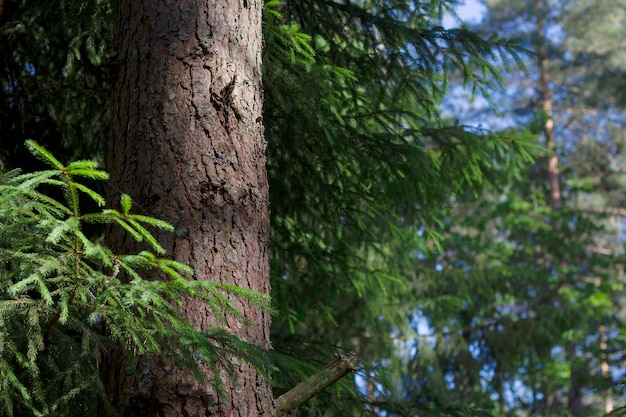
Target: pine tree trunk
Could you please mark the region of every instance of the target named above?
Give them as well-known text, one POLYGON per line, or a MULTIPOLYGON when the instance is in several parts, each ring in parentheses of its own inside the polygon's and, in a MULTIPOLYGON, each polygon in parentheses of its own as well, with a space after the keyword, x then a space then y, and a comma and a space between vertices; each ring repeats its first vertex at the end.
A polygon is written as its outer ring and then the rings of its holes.
MULTIPOLYGON (((547 157, 546 178, 549 186, 548 195, 548 204, 552 210, 557 211, 561 210, 562 202, 560 183, 560 173, 558 156, 556 152, 556 139, 554 131, 554 124, 552 100, 552 93, 548 53, 546 45, 545 20, 547 13, 547 7, 543 0, 535 0, 535 8, 538 12, 537 27, 537 55, 539 62, 540 75, 539 80, 539 92, 541 104, 542 115, 544 119, 543 131, 546 141, 546 148, 553 153, 547 157)), ((567 396, 567 409, 572 417, 581 417, 585 411, 582 401, 584 368, 578 362, 578 355, 575 343, 570 341, 566 345, 566 351, 569 357, 570 373, 569 384, 567 396)))
MULTIPOLYGON (((175 226, 175 234, 159 234, 159 240, 170 255, 194 268, 195 279, 234 284, 269 294, 268 233, 269 211, 262 122, 261 49, 261 22, 262 2, 258 0, 187 0, 167 2, 152 0, 121 0, 118 5, 117 18, 116 61, 119 65, 112 106, 112 140, 108 154, 112 186, 109 195, 110 202, 117 206, 121 192, 131 194, 138 212, 167 220, 175 226)), ((186 370, 175 369, 153 357, 143 358, 136 365, 137 376, 128 370, 124 357, 111 357, 104 379, 113 405, 125 416, 242 416, 274 415, 270 387, 246 364, 240 364, 236 382, 222 375, 229 398, 223 398, 210 386, 200 386, 186 370)), ((268 348, 270 315, 242 301, 235 301, 238 308, 253 324, 248 327, 231 317, 226 326, 230 332, 251 343, 268 348)), ((221 325, 204 303, 187 299, 184 314, 199 330, 221 325)), ((113 249, 122 252, 136 251, 139 246, 113 231, 107 238, 113 249)))
POLYGON ((550 85, 550 74, 548 53, 546 45, 545 22, 543 15, 545 12, 545 6, 542 0, 535 0, 535 7, 538 12, 537 27, 537 55, 539 62, 539 88, 540 102, 543 120, 543 132, 545 136, 546 144, 546 148, 552 152, 548 157, 546 175, 549 186, 548 199, 549 206, 555 211, 559 211, 561 207, 560 176, 558 160, 558 156, 556 152, 556 140, 554 132, 554 124, 552 100, 552 91, 550 85))

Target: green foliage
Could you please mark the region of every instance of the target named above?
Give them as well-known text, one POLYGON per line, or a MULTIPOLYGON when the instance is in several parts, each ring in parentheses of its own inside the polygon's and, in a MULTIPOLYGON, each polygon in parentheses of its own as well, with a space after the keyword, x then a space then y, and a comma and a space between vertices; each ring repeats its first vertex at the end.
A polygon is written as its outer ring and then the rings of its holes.
MULTIPOLYGON (((272 5, 273 13, 280 13, 282 24, 294 24, 310 37, 315 55, 293 55, 292 43, 273 33, 271 23, 265 27, 264 79, 265 87, 264 118, 272 208, 272 245, 273 347, 297 357, 317 358, 311 351, 321 347, 357 350, 366 363, 361 375, 379 395, 350 402, 350 394, 338 404, 331 398, 320 397, 312 413, 340 408, 343 416, 364 411, 363 402, 384 401, 391 388, 382 386, 390 369, 398 367, 396 340, 389 336, 411 337, 410 319, 422 297, 414 281, 411 256, 438 243, 438 231, 451 195, 476 193, 488 183, 519 174, 521 168, 535 153, 533 137, 512 131, 496 134, 450 122, 441 117, 440 103, 448 88, 449 77, 460 70, 467 88, 474 94, 490 95, 495 61, 515 67, 526 52, 518 43, 493 36, 481 37, 466 29, 444 30, 440 25, 441 9, 452 6, 447 1, 337 2, 321 3, 298 1, 272 5)), ((289 371, 284 369, 274 377, 278 386, 288 386, 289 371)))
POLYGON ((47 2, 29 0, 16 2, 4 2, 0 16, 0 133, 2 143, 0 166, 3 170, 26 166, 31 160, 30 154, 24 147, 25 139, 34 138, 43 143, 57 155, 65 155, 74 160, 85 158, 103 160, 106 141, 108 137, 108 105, 110 94, 109 74, 111 70, 110 59, 111 24, 114 6, 110 0, 47 2))
MULTIPOLYGON (((355 349, 365 361, 358 375, 368 394, 361 397, 354 381, 344 380, 351 389, 326 392, 307 405, 300 415, 358 415, 384 413, 395 415, 503 415, 492 397, 511 388, 507 383, 517 378, 530 386, 555 386, 571 374, 563 352, 549 354, 561 341, 585 339, 571 324, 578 318, 592 339, 594 313, 607 317, 616 281, 597 290, 584 281, 592 276, 577 260, 593 264, 593 272, 610 281, 613 277, 607 259, 584 251, 601 222, 589 221, 570 205, 560 219, 546 210, 539 165, 524 169, 532 156, 537 156, 536 139, 521 127, 495 133, 442 118, 442 100, 457 75, 471 94, 482 94, 503 109, 496 87, 503 73, 524 62, 531 72, 535 68, 522 43, 494 36, 495 30, 443 29, 441 12, 453 9, 458 2, 439 0, 323 2, 271 0, 265 3, 264 40, 264 117, 272 209, 272 260, 274 384, 279 393, 327 362, 334 350, 355 349), (544 285, 546 295, 563 301, 566 309, 552 309, 535 296, 544 285), (574 257, 558 267, 558 279, 551 270, 552 261, 574 257), (490 366, 503 366, 492 373, 502 379, 489 379, 490 366), (418 325, 419 318, 430 326, 428 335, 418 325), (533 318, 520 317, 523 311, 534 311, 533 318)), ((173 340, 194 347, 203 334, 180 338, 168 321, 176 309, 170 305, 162 311, 164 300, 178 300, 178 292, 202 296, 216 310, 229 309, 220 288, 179 279, 187 273, 159 256, 159 246, 148 230, 165 225, 132 213, 132 201, 123 196, 120 208, 75 215, 72 207, 98 206, 97 185, 60 188, 59 199, 47 197, 49 188, 68 182, 55 174, 37 174, 28 180, 44 186, 34 212, 3 234, 3 243, 17 236, 26 244, 23 256, 35 262, 34 252, 48 254, 50 275, 23 284, 42 324, 27 333, 19 326, 10 330, 19 352, 28 352, 29 334, 42 334, 52 321, 48 344, 31 339, 37 362, 7 356, 23 388, 31 373, 42 380, 35 396, 9 383, 8 398, 23 408, 28 393, 33 408, 57 403, 79 414, 88 412, 77 406, 89 390, 61 391, 60 380, 98 387, 98 367, 76 369, 96 362, 115 337, 147 352, 173 340), (99 225, 123 227, 131 238, 141 239, 151 251, 132 255, 110 254, 90 232, 99 225), (76 250, 73 256, 88 273, 88 292, 80 279, 59 277, 59 245, 76 250), (146 335, 121 329, 138 325, 135 315, 114 315, 129 311, 156 320, 146 335), (161 273, 165 281, 147 282, 139 278, 144 267, 161 273), (81 284, 62 297, 57 282, 81 284), (102 335, 103 324, 117 326, 118 332, 102 335), (75 361, 84 351, 92 361, 75 361), (83 339, 97 348, 83 350, 83 339)), ((3 52, 0 133, 6 163, 12 163, 24 137, 37 137, 56 150, 60 141, 81 159, 103 156, 108 125, 109 63, 111 2, 63 2, 59 7, 31 0, 11 3, 20 7, 1 16, 0 40, 3 52)), ((593 209, 621 201, 619 162, 624 146, 617 147, 618 164, 591 164, 600 157, 590 144, 569 159, 588 163, 563 194, 587 199, 582 184, 601 184, 612 193, 595 193, 593 209)), ((608 56, 585 50, 594 60, 579 59, 579 70, 589 63, 602 70, 596 82, 609 89, 582 89, 577 100, 603 102, 615 87, 611 74, 621 74, 617 54, 608 56)), ((222 333, 212 333, 204 354, 209 358, 216 343, 240 353, 246 348, 222 333)), ((531 3, 518 1, 515 7, 504 7, 506 24, 525 29, 517 14, 531 3)), ((3 302, 10 303, 8 287, 25 279, 9 260, 2 275, 12 282, 3 291, 3 302)), ((594 10, 591 3, 603 3, 595 21, 603 21, 608 2, 578 2, 580 16, 594 10)), ((530 119, 535 110, 518 90, 516 110, 530 119)), ((587 33, 588 23, 573 18, 568 26, 587 33)), ((577 89, 587 77, 582 71, 570 79, 577 89)), ((570 44, 575 48, 592 45, 583 40, 570 44)), ((613 142, 601 145, 612 156, 613 142)), ((536 75, 520 74, 525 83, 536 75)), ((77 276, 67 265, 68 277, 77 276)))
MULTIPOLYGON (((552 112, 561 187, 561 199, 565 208, 558 214, 546 207, 545 195, 551 191, 546 182, 547 155, 543 155, 538 164, 526 173, 527 181, 510 183, 510 193, 499 202, 511 212, 510 217, 499 211, 491 211, 492 221, 479 223, 487 227, 500 223, 493 232, 500 242, 510 239, 517 255, 514 259, 517 269, 532 273, 524 280, 527 296, 514 287, 509 290, 509 301, 519 309, 541 312, 542 345, 552 345, 552 352, 540 355, 533 351, 532 369, 541 370, 541 377, 527 370, 520 380, 527 384, 532 403, 520 398, 506 407, 530 413, 538 408, 567 411, 576 416, 600 414, 609 398, 618 399, 615 392, 605 391, 600 395, 589 395, 587 390, 608 385, 611 380, 623 378, 622 353, 624 320, 623 301, 623 253, 622 211, 624 190, 623 156, 624 152, 623 81, 623 61, 616 52, 626 39, 623 32, 623 1, 545 1, 535 4, 519 0, 486 0, 487 15, 477 28, 483 33, 497 32, 523 38, 527 47, 546 55, 550 67, 542 67, 536 58, 527 61, 527 74, 515 72, 507 76, 509 88, 498 97, 499 107, 511 123, 541 132, 549 116, 541 105, 548 99, 552 112), (540 74, 550 79, 548 94, 541 94, 538 83, 529 86, 528 79, 540 80, 540 74), (554 309, 541 310, 537 297, 554 309), (574 318, 575 325, 565 330, 561 327, 574 318), (571 399, 583 399, 579 405, 571 399), (539 39, 540 27, 545 38, 539 39)), ((477 217, 488 209, 480 206, 478 213, 472 210, 469 215, 477 217)), ((501 381, 519 377, 516 372, 501 381)), ((467 247, 476 240, 462 240, 467 247)), ((475 252, 485 253, 483 244, 475 252)))
POLYGON ((284 43, 268 35, 265 68, 265 119, 273 219, 272 238, 275 246, 273 268, 277 307, 281 312, 277 319, 293 330, 309 310, 328 311, 328 300, 321 297, 318 305, 302 305, 301 298, 313 303, 317 297, 312 295, 345 294, 353 287, 358 298, 370 290, 384 287, 393 274, 383 273, 388 266, 369 267, 366 259, 382 251, 394 234, 406 227, 425 227, 429 234, 434 233, 438 211, 452 193, 479 186, 498 167, 508 165, 513 172, 524 158, 511 158, 510 149, 526 152, 529 141, 488 134, 484 131, 446 123, 440 118, 437 106, 446 89, 447 71, 458 68, 463 70, 472 89, 487 92, 489 86, 480 74, 491 71, 491 60, 507 57, 506 62, 516 62, 523 50, 515 44, 498 38, 484 39, 464 30, 447 31, 435 25, 436 21, 430 17, 439 2, 394 3, 386 6, 366 2, 313 4, 287 3, 280 12, 288 22, 297 22, 311 38, 316 51, 314 58, 294 63, 284 43), (293 290, 308 297, 281 297, 293 290))
MULTIPOLYGON (((589 251, 595 236, 604 231, 601 222, 572 206, 565 206, 558 215, 548 208, 542 188, 528 179, 540 181, 530 166, 524 179, 509 183, 505 189, 491 189, 479 198, 458 201, 442 231, 444 251, 424 253, 423 259, 415 261, 419 283, 423 296, 414 324, 419 336, 408 344, 409 355, 404 373, 398 374, 395 387, 403 387, 410 399, 419 403, 434 401, 442 405, 474 404, 483 407, 497 407, 496 416, 533 407, 539 410, 555 409, 561 398, 558 390, 567 385, 573 368, 569 360, 573 359, 568 349, 571 343, 586 345, 598 336, 598 322, 610 326, 620 326, 614 316, 612 299, 616 294, 619 277, 613 267, 616 256, 589 251), (556 393, 549 398, 540 393, 552 390, 556 393), (525 405, 531 397, 532 404, 525 405)), ((590 370, 579 383, 592 386, 596 377, 590 370)), ((598 359, 588 355, 585 359, 590 369, 598 359)))
MULTIPOLYGON (((102 206, 105 199, 88 185, 88 180, 106 180, 109 176, 89 160, 63 164, 37 143, 30 141, 26 144, 33 154, 48 165, 51 169, 24 174, 14 171, 4 174, 0 186, 0 259, 2 267, 0 271, 0 410, 6 416, 44 416, 93 415, 98 405, 106 402, 98 366, 109 350, 118 345, 136 355, 158 354, 191 370, 201 380, 217 374, 220 369, 235 372, 229 357, 235 356, 249 361, 261 370, 265 366, 263 353, 221 330, 197 331, 179 314, 186 298, 204 300, 218 318, 233 315, 245 323, 245 319, 231 304, 228 296, 242 297, 261 306, 268 306, 268 297, 242 288, 189 279, 194 272, 185 264, 156 256, 164 251, 148 228, 172 230, 171 225, 158 219, 131 213, 132 203, 128 196, 122 196, 121 211, 106 209, 93 213, 81 213, 81 203, 85 197, 102 206), (119 225, 132 238, 146 243, 147 249, 137 254, 114 254, 98 239, 94 239, 85 231, 88 224, 119 225), (159 279, 147 280, 141 277, 148 271, 158 272, 159 279)), ((219 389, 221 380, 217 377, 211 379, 219 389)))
POLYGON ((270 0, 264 3, 265 18, 264 21, 266 36, 271 37, 270 42, 277 41, 280 45, 280 49, 276 47, 276 51, 284 54, 290 58, 292 64, 298 63, 312 63, 315 59, 315 51, 311 43, 311 36, 301 32, 298 25, 294 23, 288 24, 281 23, 283 16, 279 9, 280 4, 280 0, 270 0))

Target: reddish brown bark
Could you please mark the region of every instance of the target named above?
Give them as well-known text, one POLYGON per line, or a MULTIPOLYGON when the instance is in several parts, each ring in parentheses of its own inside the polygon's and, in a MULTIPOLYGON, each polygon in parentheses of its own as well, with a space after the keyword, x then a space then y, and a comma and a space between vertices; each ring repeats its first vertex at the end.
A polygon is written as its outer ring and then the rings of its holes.
MULTIPOLYGON (((121 190, 132 197, 139 212, 169 221, 175 228, 175 234, 160 234, 159 240, 170 255, 194 268, 196 279, 234 284, 269 294, 268 237, 269 211, 262 122, 261 51, 261 0, 166 1, 152 0, 120 0, 117 14, 116 60, 119 65, 112 107, 112 138, 109 155, 112 188, 109 197, 112 204, 117 204, 121 190)), ((220 397, 212 387, 199 385, 187 371, 173 368, 153 357, 143 358, 136 364, 137 377, 127 369, 123 357, 113 357, 105 378, 112 403, 125 416, 255 416, 274 412, 269 385, 247 364, 239 365, 237 382, 222 374, 229 398, 220 397)), ((249 342, 268 349, 270 317, 268 313, 241 300, 232 300, 253 325, 247 326, 232 317, 228 318, 227 330, 249 342)), ((187 300, 184 314, 199 330, 221 325, 202 302, 187 300)), ((125 252, 136 250, 135 244, 121 234, 111 233, 107 238, 114 250, 125 252)))
POLYGON ((542 0, 535 0, 535 7, 539 14, 537 22, 537 54, 539 62, 540 75, 539 78, 539 90, 543 123, 543 130, 546 141, 546 147, 551 153, 548 157, 546 175, 549 186, 548 199, 549 206, 555 211, 559 211, 561 207, 560 174, 558 160, 558 156, 556 152, 556 139, 554 131, 554 125, 552 101, 552 94, 548 53, 546 45, 545 20, 542 15, 545 11, 545 6, 542 0))
MULTIPOLYGON (((548 157, 546 171, 546 178, 549 186, 548 195, 548 204, 553 211, 560 211, 562 204, 560 181, 560 173, 558 155, 556 151, 556 137, 554 131, 554 124, 550 70, 545 29, 547 10, 544 0, 535 0, 535 8, 538 14, 536 26, 537 30, 537 52, 540 73, 539 82, 539 90, 542 115, 544 121, 543 130, 546 141, 546 147, 551 153, 548 157)), ((580 417, 584 415, 584 406, 582 401, 585 376, 585 367, 578 363, 579 354, 574 342, 568 342, 565 347, 569 356, 570 374, 567 396, 567 410, 574 417, 580 417)))

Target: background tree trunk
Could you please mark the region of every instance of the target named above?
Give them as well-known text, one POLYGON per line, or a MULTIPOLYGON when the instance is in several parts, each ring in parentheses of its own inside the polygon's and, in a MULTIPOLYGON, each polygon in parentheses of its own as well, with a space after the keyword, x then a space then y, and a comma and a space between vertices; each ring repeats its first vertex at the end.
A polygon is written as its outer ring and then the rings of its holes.
MULTIPOLYGON (((138 212, 167 220, 175 226, 175 234, 159 234, 160 243, 176 260, 189 264, 196 272, 195 279, 234 284, 269 294, 268 234, 269 210, 262 121, 261 46, 261 1, 187 0, 168 2, 153 0, 120 0, 117 13, 116 61, 119 65, 112 104, 112 140, 108 152, 112 186, 108 198, 117 207, 121 191, 133 197, 138 212)), ((104 377, 112 404, 125 416, 254 416, 274 412, 270 386, 247 364, 239 364, 236 382, 221 374, 230 398, 223 398, 210 386, 200 386, 186 370, 173 369, 156 358, 142 358, 136 366, 137 376, 127 370, 123 357, 115 357, 104 377)), ((235 304, 253 325, 247 326, 232 317, 228 317, 227 330, 248 342, 269 348, 270 314, 237 299, 235 304)), ((222 326, 202 302, 186 300, 185 316, 199 329, 222 326)), ((107 238, 115 251, 137 250, 137 244, 112 231, 107 238)))
MULTIPOLYGON (((537 32, 537 40, 536 47, 540 73, 539 82, 539 93, 543 124, 543 132, 545 136, 546 149, 552 152, 548 157, 546 172, 546 178, 548 185, 548 205, 554 211, 560 211, 563 203, 561 194, 559 161, 556 146, 556 139, 554 121, 551 80, 545 28, 548 9, 543 0, 535 0, 535 7, 538 13, 536 28, 537 32)), ((567 396, 567 409, 573 417, 580 417, 584 414, 583 395, 585 368, 580 364, 578 359, 580 355, 574 342, 568 341, 566 345, 566 350, 569 357, 570 375, 567 396)), ((563 267, 568 260, 561 260, 563 267)))
POLYGON ((548 203, 552 210, 559 211, 562 205, 560 185, 560 176, 558 156, 556 148, 556 139, 554 131, 554 121, 551 83, 550 74, 550 67, 546 42, 545 23, 545 17, 546 9, 543 0, 535 0, 535 7, 538 12, 536 25, 537 35, 536 47, 540 73, 538 91, 540 99, 540 108, 542 112, 541 116, 543 120, 543 132, 545 136, 546 149, 552 152, 548 157, 546 175, 549 186, 548 203))

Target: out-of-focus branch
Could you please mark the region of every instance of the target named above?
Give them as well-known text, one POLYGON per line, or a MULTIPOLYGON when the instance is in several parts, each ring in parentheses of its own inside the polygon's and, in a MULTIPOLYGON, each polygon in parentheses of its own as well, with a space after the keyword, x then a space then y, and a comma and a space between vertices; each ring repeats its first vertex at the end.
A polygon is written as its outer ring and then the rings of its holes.
POLYGON ((355 371, 360 359, 353 351, 345 355, 337 354, 335 359, 320 372, 303 381, 287 392, 276 399, 276 412, 275 417, 282 417, 298 407, 311 398, 346 375, 355 371))

